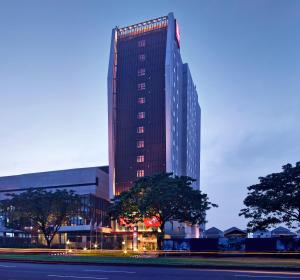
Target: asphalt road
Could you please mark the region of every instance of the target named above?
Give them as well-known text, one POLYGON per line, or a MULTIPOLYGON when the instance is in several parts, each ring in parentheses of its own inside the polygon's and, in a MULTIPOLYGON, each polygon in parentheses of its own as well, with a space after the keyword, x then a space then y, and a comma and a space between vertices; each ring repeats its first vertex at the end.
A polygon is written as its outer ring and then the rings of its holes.
POLYGON ((114 280, 118 279, 125 280, 153 279, 166 280, 170 279, 174 280, 185 279, 191 280, 195 279, 200 280, 219 280, 217 279, 227 280, 268 279, 300 279, 300 273, 287 272, 289 273, 277 272, 248 271, 228 270, 226 271, 218 270, 186 269, 173 268, 141 267, 111 266, 70 265, 38 264, 16 263, 0 262, 0 280, 60 280, 67 279, 74 280, 78 279, 89 280, 114 280))

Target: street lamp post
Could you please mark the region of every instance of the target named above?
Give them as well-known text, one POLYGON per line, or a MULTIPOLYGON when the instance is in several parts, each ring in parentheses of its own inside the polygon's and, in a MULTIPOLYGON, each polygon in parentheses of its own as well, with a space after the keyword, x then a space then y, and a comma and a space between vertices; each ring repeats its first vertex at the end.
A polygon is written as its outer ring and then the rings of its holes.
POLYGON ((66 254, 68 252, 70 241, 68 239, 66 242, 66 248, 65 246, 66 254))
POLYGON ((126 245, 126 241, 124 240, 123 239, 122 244, 124 254, 128 253, 127 252, 126 245))

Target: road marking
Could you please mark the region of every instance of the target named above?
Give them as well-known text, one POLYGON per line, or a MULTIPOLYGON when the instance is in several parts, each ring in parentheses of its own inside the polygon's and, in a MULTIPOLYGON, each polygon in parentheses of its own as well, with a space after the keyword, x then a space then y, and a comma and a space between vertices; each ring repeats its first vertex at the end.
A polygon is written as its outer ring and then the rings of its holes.
POLYGON ((284 276, 268 275, 233 275, 236 277, 254 278, 264 278, 281 279, 300 279, 300 277, 290 276, 284 276))
POLYGON ((0 267, 9 268, 15 268, 17 266, 4 265, 0 265, 0 267))
POLYGON ((46 275, 49 277, 65 278, 69 278, 82 279, 90 279, 105 280, 110 279, 108 278, 102 278, 87 276, 78 276, 62 275, 46 275))
POLYGON ((105 270, 101 270, 97 269, 99 270, 83 270, 86 272, 97 272, 112 273, 121 273, 130 274, 134 274, 137 272, 131 271, 121 271, 105 270))
POLYGON ((260 274, 275 275, 279 275, 282 277, 283 275, 292 276, 298 276, 298 279, 300 279, 300 274, 299 272, 287 271, 271 271, 255 270, 251 270, 233 269, 184 269, 187 270, 199 271, 216 272, 222 272, 241 273, 246 273, 244 274, 235 274, 238 275, 249 275, 249 273, 254 274, 260 274))

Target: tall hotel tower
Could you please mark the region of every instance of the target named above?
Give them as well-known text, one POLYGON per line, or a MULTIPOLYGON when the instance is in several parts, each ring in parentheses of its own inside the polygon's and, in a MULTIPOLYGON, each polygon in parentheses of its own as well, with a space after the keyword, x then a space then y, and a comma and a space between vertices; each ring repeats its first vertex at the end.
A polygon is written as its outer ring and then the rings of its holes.
POLYGON ((137 178, 164 172, 172 172, 176 175, 187 175, 197 179, 193 187, 197 189, 200 187, 200 119, 201 113, 196 88, 192 79, 188 64, 183 64, 180 53, 180 34, 178 24, 172 13, 166 16, 121 28, 117 27, 113 29, 112 35, 108 75, 109 166, 110 196, 118 195, 123 191, 128 190, 137 178))

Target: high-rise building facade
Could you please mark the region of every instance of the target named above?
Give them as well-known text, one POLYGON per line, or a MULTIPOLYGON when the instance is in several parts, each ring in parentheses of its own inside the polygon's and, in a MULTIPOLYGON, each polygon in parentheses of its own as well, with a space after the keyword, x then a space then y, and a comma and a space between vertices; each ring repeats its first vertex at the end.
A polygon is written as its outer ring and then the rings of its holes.
POLYGON ((193 188, 199 188, 200 174, 200 110, 196 88, 194 84, 187 64, 182 63, 180 51, 180 35, 178 23, 171 12, 168 16, 163 17, 122 28, 117 27, 113 29, 112 34, 108 78, 108 110, 109 144, 109 181, 111 197, 119 194, 129 188, 137 178, 162 172, 172 172, 177 175, 187 175, 197 179, 193 188))
POLYGON ((184 136, 182 139, 182 150, 183 154, 182 163, 182 174, 189 176, 197 180, 193 184, 194 189, 198 189, 200 185, 200 150, 201 128, 201 109, 198 102, 198 96, 187 62, 183 66, 183 77, 182 106, 183 110, 182 115, 182 135, 184 136))

